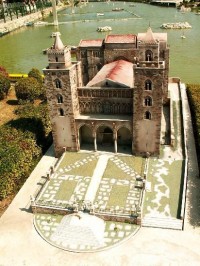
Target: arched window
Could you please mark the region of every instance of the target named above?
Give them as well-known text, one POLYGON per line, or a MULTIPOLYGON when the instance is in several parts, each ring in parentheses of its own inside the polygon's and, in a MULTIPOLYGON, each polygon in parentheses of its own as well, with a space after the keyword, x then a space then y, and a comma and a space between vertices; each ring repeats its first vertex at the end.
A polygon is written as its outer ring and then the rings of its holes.
POLYGON ((151 113, 148 111, 146 111, 144 115, 144 119, 151 120, 151 113))
POLYGON ((145 90, 152 90, 152 84, 151 80, 146 80, 145 83, 145 90))
POLYGON ((144 99, 144 105, 147 106, 152 106, 152 98, 148 96, 144 99))
POLYGON ((145 61, 153 61, 153 52, 151 50, 147 50, 145 54, 145 61))
POLYGON ((64 111, 61 107, 59 110, 59 114, 60 116, 64 116, 64 111))
POLYGON ((58 62, 58 57, 56 56, 55 60, 56 58, 56 62, 58 62))
POLYGON ((63 96, 59 94, 58 93, 57 98, 58 103, 63 103, 63 96))
POLYGON ((58 79, 56 79, 55 82, 56 88, 62 88, 62 85, 60 80, 58 79))

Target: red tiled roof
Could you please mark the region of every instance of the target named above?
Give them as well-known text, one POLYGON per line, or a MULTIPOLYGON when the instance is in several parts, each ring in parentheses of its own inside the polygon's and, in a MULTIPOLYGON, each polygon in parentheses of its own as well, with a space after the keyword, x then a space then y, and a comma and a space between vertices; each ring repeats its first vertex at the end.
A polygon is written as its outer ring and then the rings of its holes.
POLYGON ((135 43, 136 37, 136 35, 130 34, 126 34, 122 35, 107 35, 105 39, 105 43, 135 43))
POLYGON ((79 47, 101 47, 103 42, 103 40, 101 39, 98 39, 94 40, 81 40, 79 44, 79 47))
POLYGON ((91 87, 97 85, 98 87, 100 83, 102 83, 106 82, 106 80, 114 82, 118 84, 121 84, 122 86, 131 87, 133 86, 133 64, 124 60, 120 60, 104 65, 100 71, 97 74, 86 86, 87 88, 87 86, 91 87))

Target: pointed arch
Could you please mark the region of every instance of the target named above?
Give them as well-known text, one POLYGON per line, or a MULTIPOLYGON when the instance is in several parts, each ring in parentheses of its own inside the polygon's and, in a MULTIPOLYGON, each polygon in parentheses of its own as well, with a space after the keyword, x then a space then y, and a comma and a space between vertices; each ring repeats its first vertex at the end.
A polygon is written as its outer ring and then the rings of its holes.
POLYGON ((57 88, 62 88, 62 84, 60 80, 58 78, 57 79, 56 78, 54 82, 55 82, 56 89, 57 88))
POLYGON ((57 97, 57 103, 63 103, 63 96, 60 94, 58 94, 57 97))
POLYGON ((153 119, 152 118, 152 116, 150 112, 148 111, 146 111, 144 115, 144 119, 149 120, 153 119))
POLYGON ((145 61, 153 61, 153 52, 150 50, 146 50, 145 55, 145 61))
POLYGON ((148 79, 145 81, 145 90, 152 90, 152 81, 148 79))
POLYGON ((146 96, 148 97, 145 97, 144 102, 144 106, 152 106, 152 98, 150 96, 146 96))
POLYGON ((59 111, 59 116, 64 116, 64 110, 61 108, 59 108, 58 113, 59 111))

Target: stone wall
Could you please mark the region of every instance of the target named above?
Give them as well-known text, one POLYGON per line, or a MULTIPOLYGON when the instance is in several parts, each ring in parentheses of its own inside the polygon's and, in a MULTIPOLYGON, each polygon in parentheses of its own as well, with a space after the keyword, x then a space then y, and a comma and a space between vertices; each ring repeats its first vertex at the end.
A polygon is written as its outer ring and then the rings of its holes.
MULTIPOLYGON (((141 225, 141 217, 139 216, 131 216, 115 215, 107 213, 96 213, 94 212, 89 214, 94 215, 104 220, 105 221, 109 221, 127 223, 141 225)), ((33 205, 31 207, 34 214, 40 213, 45 214, 52 214, 65 215, 73 214, 77 213, 72 210, 64 209, 60 209, 48 207, 45 207, 33 205)))
MULTIPOLYGON (((35 21, 43 18, 49 16, 52 11, 52 7, 51 7, 43 10, 44 14, 42 15, 41 11, 36 12, 25 16, 14 19, 5 23, 0 23, 0 31, 8 30, 8 32, 11 32, 21 27, 25 26, 25 23, 32 21, 35 21)), ((58 7, 57 10, 61 10, 67 7, 58 7)))

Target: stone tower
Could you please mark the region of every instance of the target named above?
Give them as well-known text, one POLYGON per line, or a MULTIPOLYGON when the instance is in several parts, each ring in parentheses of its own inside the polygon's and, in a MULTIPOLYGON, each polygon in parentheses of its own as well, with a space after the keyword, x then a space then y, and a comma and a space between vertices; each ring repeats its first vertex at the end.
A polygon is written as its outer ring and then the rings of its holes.
POLYGON ((134 149, 138 155, 143 155, 148 154, 155 155, 159 155, 159 150, 161 127, 161 120, 163 104, 166 101, 168 92, 168 82, 169 60, 169 50, 167 46, 167 40, 165 40, 165 35, 152 32, 151 28, 149 28, 146 33, 138 34, 138 48, 140 52, 139 55, 138 62, 134 67, 134 80, 135 82, 133 102, 133 127, 134 149))
POLYGON ((81 71, 80 62, 71 62, 71 52, 70 47, 64 46, 57 32, 54 43, 52 47, 48 49, 47 53, 48 57, 48 65, 43 71, 45 77, 45 81, 47 97, 51 122, 52 126, 52 130, 55 153, 56 157, 58 157, 62 154, 64 150, 75 151, 79 150, 78 144, 76 128, 75 121, 75 117, 79 115, 79 105, 78 98, 77 87, 82 86, 81 71))

